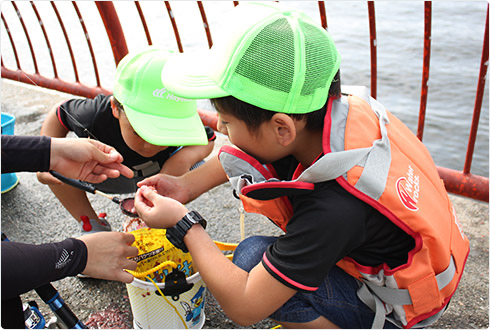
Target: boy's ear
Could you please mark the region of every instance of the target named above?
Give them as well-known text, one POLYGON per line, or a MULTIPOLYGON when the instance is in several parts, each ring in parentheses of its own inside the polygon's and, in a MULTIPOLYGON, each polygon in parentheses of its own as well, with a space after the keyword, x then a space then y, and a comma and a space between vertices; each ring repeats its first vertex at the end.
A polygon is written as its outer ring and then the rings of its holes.
POLYGON ((113 115, 115 118, 119 119, 120 113, 119 115, 119 110, 116 105, 114 101, 114 97, 112 95, 110 99, 111 105, 111 107, 113 115))
POLYGON ((282 146, 287 146, 296 139, 296 127, 294 121, 291 117, 286 114, 282 113, 277 113, 273 115, 271 120, 277 140, 282 146))

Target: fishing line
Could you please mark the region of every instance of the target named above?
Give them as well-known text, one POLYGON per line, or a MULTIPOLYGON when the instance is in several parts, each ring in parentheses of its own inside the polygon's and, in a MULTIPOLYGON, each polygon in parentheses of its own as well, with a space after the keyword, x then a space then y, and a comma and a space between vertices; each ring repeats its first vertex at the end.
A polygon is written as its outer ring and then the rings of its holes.
POLYGON ((188 329, 188 327, 186 323, 181 315, 178 311, 176 307, 171 303, 168 300, 162 292, 156 283, 148 276, 146 276, 147 279, 152 282, 155 287, 159 293, 165 300, 175 311, 175 312, 178 316, 186 329, 188 329))
MULTIPOLYGON (((99 191, 97 191, 98 194, 108 198, 114 202, 119 204, 121 209, 124 214, 133 217, 137 217, 138 215, 131 212, 134 204, 134 198, 132 197, 121 200, 116 197, 112 197, 99 191)), ((96 188, 84 182, 79 180, 72 180, 65 178, 61 179, 62 175, 54 175, 52 170, 50 173, 59 179, 63 182, 73 186, 80 189, 93 193, 96 193, 96 188), (87 190, 88 189, 82 185, 90 186, 91 189, 87 190), (75 181, 78 181, 78 183, 74 185, 75 181)), ((63 112, 73 120, 75 124, 79 126, 90 137, 98 141, 100 141, 94 134, 77 120, 73 115, 68 112, 62 104, 58 108, 64 111, 63 112)), ((21 71, 24 76, 31 81, 33 85, 38 87, 40 86, 28 76, 25 72, 21 71)), ((133 179, 133 186, 135 192, 138 188, 135 181, 133 179)))
MULTIPOLYGON (((72 120, 74 120, 77 125, 84 130, 87 134, 93 138, 98 141, 101 141, 83 125, 72 115, 71 115, 61 104, 59 108, 63 110, 65 114, 69 116, 72 120)), ((32 84, 36 86, 36 87, 40 87, 37 83, 30 78, 25 72, 21 71, 22 74, 28 79, 32 82, 32 84)))
POLYGON ((60 104, 59 109, 63 110, 65 114, 69 116, 79 127, 83 129, 83 131, 89 135, 89 137, 91 137, 98 141, 101 141, 92 133, 83 125, 72 115, 65 109, 63 105, 61 105, 60 104))

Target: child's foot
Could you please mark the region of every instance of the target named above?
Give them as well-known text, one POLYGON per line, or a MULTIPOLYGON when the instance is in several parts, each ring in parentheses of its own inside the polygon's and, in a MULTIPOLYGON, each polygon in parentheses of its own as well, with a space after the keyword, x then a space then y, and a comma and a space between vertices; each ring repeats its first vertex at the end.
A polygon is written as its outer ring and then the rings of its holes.
POLYGON ((105 231, 111 231, 111 227, 107 220, 106 221, 103 217, 99 217, 98 221, 95 219, 90 219, 86 216, 82 216, 81 229, 81 236, 98 232, 105 231))

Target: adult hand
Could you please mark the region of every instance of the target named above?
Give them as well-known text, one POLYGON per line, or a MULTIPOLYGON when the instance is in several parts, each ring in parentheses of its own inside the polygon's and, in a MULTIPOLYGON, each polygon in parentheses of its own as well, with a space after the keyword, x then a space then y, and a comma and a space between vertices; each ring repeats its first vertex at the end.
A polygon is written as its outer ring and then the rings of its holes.
POLYGON ((65 176, 82 180, 94 183, 99 183, 109 178, 116 178, 121 174, 129 178, 133 177, 133 172, 127 167, 121 164, 123 158, 114 148, 95 140, 86 139, 51 138, 51 148, 50 169, 56 171, 65 176))
POLYGON ((93 234, 85 235, 77 238, 84 242, 87 247, 88 253, 87 264, 82 273, 91 277, 109 280, 115 280, 127 283, 131 283, 134 277, 123 269, 135 270, 138 264, 134 261, 126 258, 131 257, 138 256, 138 249, 131 245, 135 239, 133 235, 119 232, 99 232, 93 234))
POLYGON ((188 213, 187 208, 179 202, 173 199, 159 195, 152 187, 142 186, 137 192, 135 196, 135 209, 140 217, 149 227, 156 228, 169 228, 173 226, 183 217, 188 213))
POLYGON ((144 186, 153 187, 160 195, 169 197, 174 199, 182 203, 187 203, 189 200, 189 192, 182 177, 177 177, 165 174, 160 173, 145 179, 137 183, 140 188, 144 186))

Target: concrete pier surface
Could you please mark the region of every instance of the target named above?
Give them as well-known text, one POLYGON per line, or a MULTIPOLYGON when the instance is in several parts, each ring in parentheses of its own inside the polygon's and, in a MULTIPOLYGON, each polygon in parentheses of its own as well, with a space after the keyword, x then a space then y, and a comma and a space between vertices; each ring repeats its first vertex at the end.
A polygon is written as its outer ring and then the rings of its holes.
MULTIPOLYGON (((488 204, 457 196, 451 195, 451 199, 471 245, 471 250, 460 285, 443 317, 430 328, 451 329, 480 329, 489 327, 489 289, 488 285, 489 271, 489 213, 488 204)), ((19 185, 9 192, 2 194, 1 205, 1 230, 13 241, 29 243, 42 243, 60 241, 68 237, 78 236, 79 230, 78 225, 52 194, 48 187, 39 183, 34 173, 17 173, 19 185)), ((53 283, 61 296, 83 323, 98 316, 100 320, 109 316, 119 319, 112 325, 105 323, 105 327, 133 328, 133 318, 125 284, 117 282, 72 277, 60 280, 53 283)), ((74 96, 1 79, 1 111, 16 116, 15 135, 38 135, 46 114, 55 103, 74 96)), ((208 232, 213 239, 228 242, 240 242, 240 202, 232 196, 230 184, 225 184, 204 194, 189 204, 187 208, 198 210, 208 221, 208 232)), ((206 320, 203 328, 216 329, 243 328, 228 319, 212 295, 208 291, 205 310, 206 320)), ((278 230, 267 218, 254 214, 245 214, 245 238, 254 234, 279 234, 278 230)), ((125 217, 116 205, 107 199, 96 195, 89 195, 96 212, 106 212, 113 228, 118 229, 125 217)), ((36 300, 48 321, 52 315, 51 310, 37 297, 36 292, 32 291, 23 295, 24 301, 36 300)), ((249 328, 272 328, 276 323, 266 320, 253 325, 249 328)), ((221 145, 228 143, 226 137, 219 135, 214 154, 221 145)))

